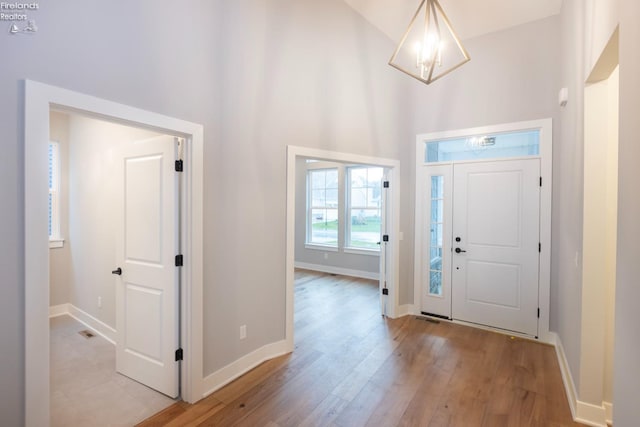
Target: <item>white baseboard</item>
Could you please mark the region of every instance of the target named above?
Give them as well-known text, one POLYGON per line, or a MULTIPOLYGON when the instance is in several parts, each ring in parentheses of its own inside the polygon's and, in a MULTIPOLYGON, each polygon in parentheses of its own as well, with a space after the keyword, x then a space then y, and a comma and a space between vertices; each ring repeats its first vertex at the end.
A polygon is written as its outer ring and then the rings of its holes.
POLYGON ((293 267, 332 274, 335 274, 353 277, 375 280, 379 280, 379 273, 370 272, 358 270, 349 269, 338 267, 300 262, 296 261, 293 267))
POLYGON ((553 343, 555 347, 567 398, 574 421, 593 427, 607 427, 607 422, 611 420, 612 405, 604 401, 602 406, 595 405, 580 401, 577 392, 560 337, 555 333, 551 332, 549 335, 553 338, 553 343))
POLYGON ((404 316, 417 314, 415 310, 415 306, 412 304, 404 304, 406 305, 402 305, 398 306, 397 313, 397 317, 402 317, 404 316))
POLYGON ((116 340, 116 330, 70 303, 49 307, 49 317, 57 317, 63 315, 69 315, 95 332, 115 346, 116 340))
POLYGON ((286 340, 283 340, 278 342, 266 345, 246 355, 217 371, 205 377, 203 381, 203 387, 205 391, 202 397, 204 398, 252 369, 262 363, 273 358, 289 353, 286 340))
POLYGON ((576 416, 574 420, 583 424, 594 427, 607 427, 606 416, 606 412, 604 407, 591 404, 577 400, 576 404, 576 408, 577 412, 576 416))
POLYGON ((554 344, 562 378, 567 398, 573 419, 576 420, 576 413, 577 391, 571 374, 562 343, 558 335, 552 332, 554 339, 554 344))
POLYGON ((62 304, 49 307, 49 318, 59 317, 60 316, 69 314, 69 303, 64 303, 66 304, 62 304))

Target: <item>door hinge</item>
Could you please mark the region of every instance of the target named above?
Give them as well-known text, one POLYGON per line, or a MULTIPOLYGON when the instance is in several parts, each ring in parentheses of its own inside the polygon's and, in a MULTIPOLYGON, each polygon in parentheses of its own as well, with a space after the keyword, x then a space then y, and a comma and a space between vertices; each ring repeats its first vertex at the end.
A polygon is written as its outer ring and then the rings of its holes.
POLYGON ((183 359, 183 350, 184 349, 180 348, 175 351, 175 361, 182 361, 183 359))
POLYGON ((180 254, 175 256, 175 265, 176 267, 180 267, 183 266, 183 255, 180 254))
POLYGON ((382 294, 384 295, 388 295, 388 288, 383 288, 382 290, 382 294))
POLYGON ((539 252, 540 254, 541 252, 541 244, 540 242, 538 246, 539 252))
POLYGON ((542 187, 542 177, 540 177, 539 180, 539 186, 542 187))
POLYGON ((384 181, 383 184, 383 188, 389 188, 389 181, 384 181))
POLYGON ((183 160, 176 160, 175 163, 175 171, 178 172, 183 172, 184 168, 183 160))
POLYGON ((537 318, 540 318, 540 308, 538 308, 537 311, 537 318))
POLYGON ((382 241, 384 242, 388 242, 389 240, 389 236, 385 234, 385 235, 382 236, 382 241))

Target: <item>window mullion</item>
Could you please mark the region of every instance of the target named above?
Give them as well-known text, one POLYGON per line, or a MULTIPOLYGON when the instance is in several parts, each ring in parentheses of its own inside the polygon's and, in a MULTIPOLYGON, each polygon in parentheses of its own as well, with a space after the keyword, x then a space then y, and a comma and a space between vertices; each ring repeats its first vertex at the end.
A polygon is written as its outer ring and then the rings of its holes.
POLYGON ((346 236, 345 223, 345 219, 346 215, 345 208, 346 186, 345 179, 345 167, 341 165, 338 169, 338 246, 339 250, 343 250, 346 245, 345 234, 346 236))

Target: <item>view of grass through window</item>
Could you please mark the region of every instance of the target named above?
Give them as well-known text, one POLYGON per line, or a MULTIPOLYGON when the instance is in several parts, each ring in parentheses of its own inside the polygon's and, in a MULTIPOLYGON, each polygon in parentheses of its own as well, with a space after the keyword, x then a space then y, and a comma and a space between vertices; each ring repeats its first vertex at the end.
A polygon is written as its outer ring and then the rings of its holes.
POLYGON ((352 167, 348 169, 349 199, 348 207, 349 219, 347 242, 348 247, 368 249, 377 249, 380 240, 382 196, 381 192, 383 169, 379 167, 352 167))
POLYGON ((356 249, 378 250, 381 230, 382 185, 383 167, 352 166, 344 168, 332 168, 310 169, 307 176, 308 192, 308 224, 307 243, 338 247, 339 241, 343 241, 346 247, 356 249), (344 220, 340 218, 339 212, 343 212, 344 220))
POLYGON ((322 169, 309 171, 308 177, 310 184, 309 192, 310 208, 310 218, 311 228, 308 240, 311 243, 337 247, 338 243, 338 168, 322 169))

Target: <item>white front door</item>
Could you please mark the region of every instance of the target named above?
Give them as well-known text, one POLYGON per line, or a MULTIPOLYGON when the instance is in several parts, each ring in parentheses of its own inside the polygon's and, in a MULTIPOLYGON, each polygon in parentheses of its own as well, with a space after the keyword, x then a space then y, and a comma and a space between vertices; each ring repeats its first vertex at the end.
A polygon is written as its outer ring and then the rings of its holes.
POLYGON ((421 178, 423 217, 416 220, 422 230, 421 267, 422 285, 421 312, 535 336, 538 334, 538 309, 540 169, 539 159, 462 163, 425 167, 421 178))
POLYGON ((175 356, 179 341, 178 315, 179 274, 175 264, 175 257, 178 253, 178 180, 175 168, 178 141, 173 137, 163 136, 156 138, 124 144, 117 178, 120 204, 118 211, 119 218, 117 260, 121 272, 116 281, 116 322, 117 326, 116 365, 117 371, 173 398, 179 395, 179 365, 175 356))
POLYGON ((454 178, 452 244, 452 318, 537 336, 538 298, 540 168, 538 159, 458 164, 454 165, 454 178))

